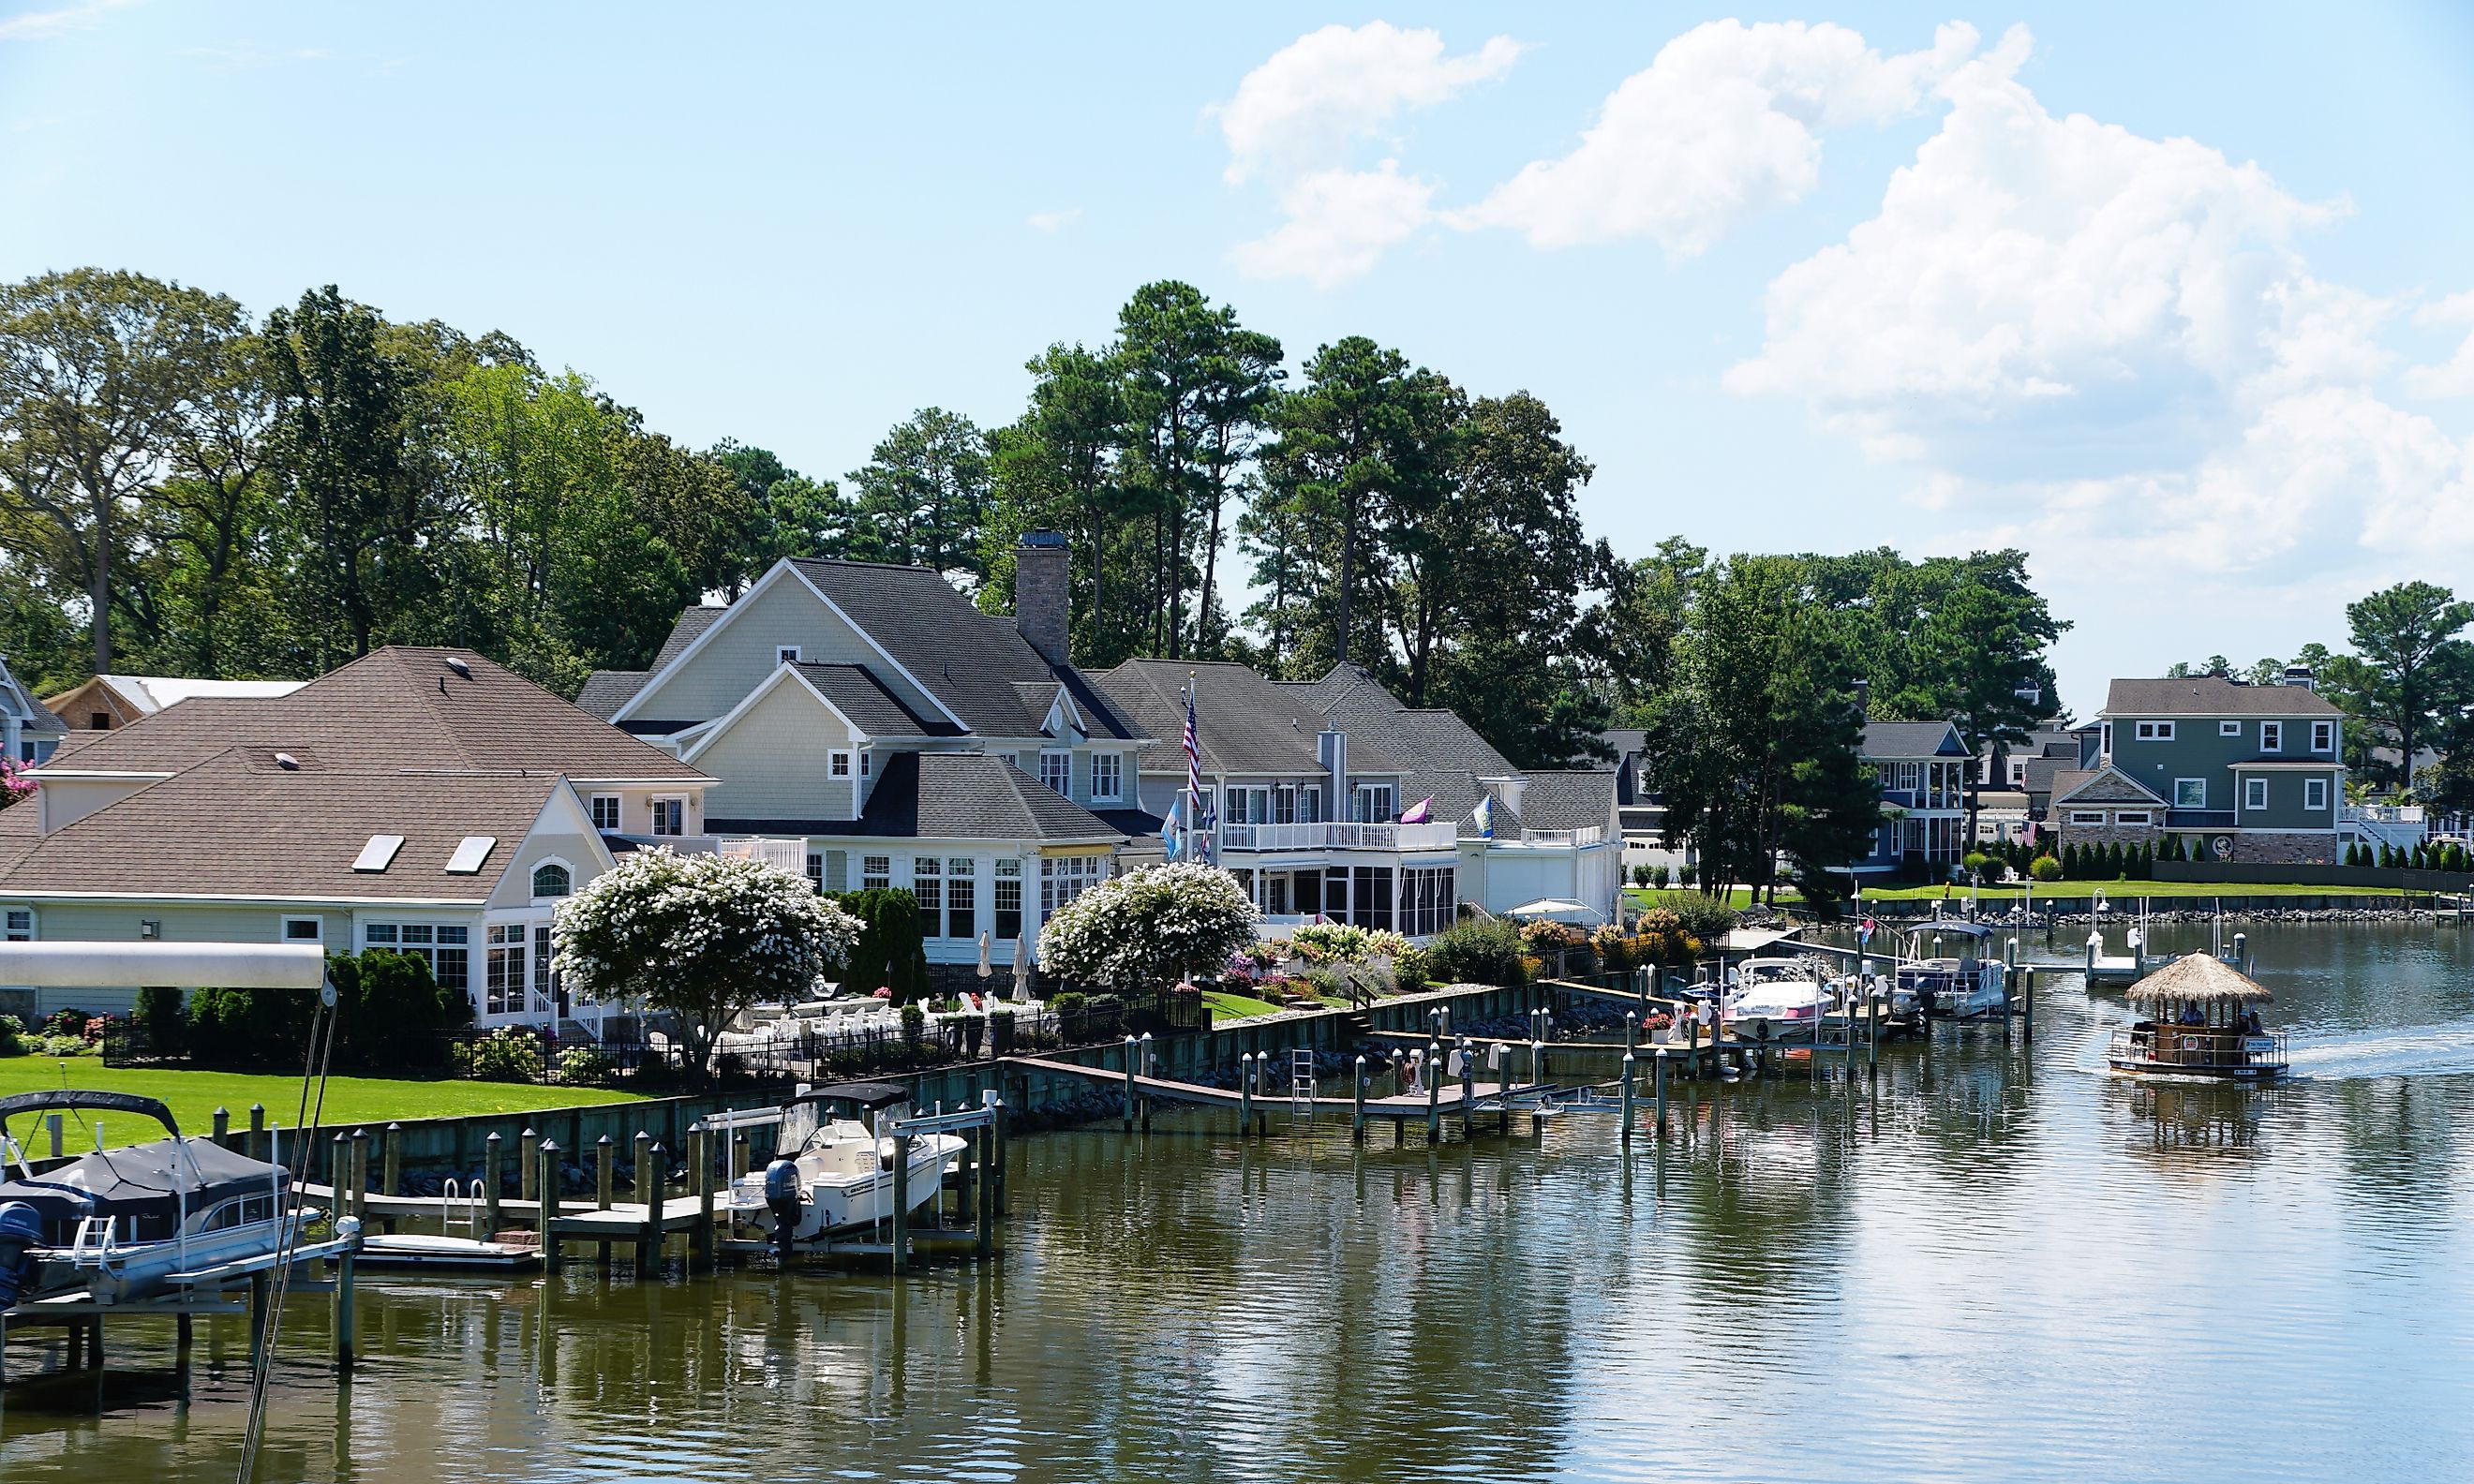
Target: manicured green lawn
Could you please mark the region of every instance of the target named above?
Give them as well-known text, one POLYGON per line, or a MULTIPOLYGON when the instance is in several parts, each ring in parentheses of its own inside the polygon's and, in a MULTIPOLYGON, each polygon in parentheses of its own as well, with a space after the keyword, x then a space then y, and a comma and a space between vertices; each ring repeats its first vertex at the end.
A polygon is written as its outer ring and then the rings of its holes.
POLYGON ((1239 1018, 1278 1013, 1282 1007, 1261 1000, 1224 992, 1213 991, 1204 993, 1204 1003, 1211 1010, 1216 1023, 1239 1018))
MULTIPOLYGON (((0 1060, 0 1095, 69 1086, 129 1092, 157 1098, 169 1105, 184 1133, 208 1133, 216 1107, 230 1110, 234 1127, 247 1128, 249 1107, 263 1102, 269 1120, 292 1128, 302 1108, 299 1077, 176 1070, 107 1068, 96 1056, 63 1059, 34 1056, 0 1060)), ((327 1084, 324 1123, 381 1124, 390 1120, 512 1112, 634 1100, 635 1094, 608 1090, 466 1081, 416 1081, 334 1076, 327 1084)), ((106 1114, 105 1142, 115 1145, 163 1137, 161 1130, 140 1116, 106 1114)), ((38 1154, 39 1115, 12 1119, 10 1131, 38 1154)), ((91 1148, 91 1135, 77 1132, 77 1118, 92 1119, 92 1113, 70 1113, 69 1148, 91 1148)))

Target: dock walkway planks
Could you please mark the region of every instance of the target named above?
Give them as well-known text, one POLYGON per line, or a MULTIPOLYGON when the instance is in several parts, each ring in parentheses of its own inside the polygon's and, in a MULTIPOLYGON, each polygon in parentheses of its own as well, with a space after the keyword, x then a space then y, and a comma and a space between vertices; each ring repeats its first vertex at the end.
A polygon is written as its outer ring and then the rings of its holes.
MULTIPOLYGON (((1466 1100, 1458 1085, 1446 1082, 1435 1106, 1443 1113, 1501 1112, 1508 1101, 1513 1106, 1540 1099, 1557 1089, 1552 1085, 1504 1087, 1495 1083, 1475 1083, 1466 1100)), ((1234 1109, 1243 1107, 1247 1099, 1237 1090, 1169 1079, 1137 1075, 1131 1082, 1137 1089, 1156 1096, 1234 1109)), ((1128 1080, 1124 1072, 1034 1057, 1007 1057, 1005 1065, 1044 1074, 1074 1077, 1122 1089, 1128 1080)), ((1369 1117, 1425 1118, 1429 1110, 1429 1101, 1423 1093, 1369 1097, 1363 1107, 1369 1117)), ((1252 1106, 1266 1113, 1282 1105, 1308 1103, 1280 1089, 1256 1093, 1252 1106)), ((1357 1106, 1352 1099, 1317 1096, 1309 1104, 1316 1113, 1350 1113, 1357 1106)))

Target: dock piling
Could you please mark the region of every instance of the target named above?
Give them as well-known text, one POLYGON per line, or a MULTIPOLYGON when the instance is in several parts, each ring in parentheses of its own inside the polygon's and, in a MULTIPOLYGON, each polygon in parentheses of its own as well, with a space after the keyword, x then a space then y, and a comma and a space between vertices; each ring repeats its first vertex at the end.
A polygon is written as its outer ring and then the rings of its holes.
POLYGON ((1122 1115, 1123 1131, 1129 1134, 1134 1131, 1136 1114, 1137 1040, 1133 1035, 1127 1035, 1124 1040, 1124 1088, 1122 1115))
POLYGON ((384 1133, 382 1155, 382 1195, 392 1197, 401 1194, 401 1158, 403 1132, 400 1122, 390 1122, 384 1133))
POLYGON ((211 1140, 220 1147, 230 1148, 230 1113, 225 1107, 216 1107, 211 1115, 211 1140))
POLYGON ((896 1276, 908 1273, 910 1240, 910 1161, 912 1136, 906 1132, 897 1132, 893 1137, 893 1196, 891 1267, 896 1276))
POLYGON ((250 1111, 250 1126, 246 1154, 252 1161, 263 1161, 267 1160, 266 1130, 266 1110, 262 1102, 254 1104, 250 1111))
POLYGON ((1666 1111, 1667 1051, 1662 1047, 1657 1049, 1654 1056, 1654 1115, 1657 1138, 1663 1140, 1668 1133, 1666 1111))
MULTIPOLYGON (((1155 1076, 1155 1046, 1152 1035, 1145 1031, 1139 1038, 1140 1065, 1141 1075, 1147 1079, 1155 1076)), ((1151 1127, 1152 1100, 1148 1090, 1142 1090, 1139 1110, 1142 1132, 1149 1134, 1151 1127)))
POLYGON ((1369 1074, 1367 1057, 1361 1053, 1355 1058, 1352 1096, 1352 1142, 1363 1143, 1365 1138, 1365 1114, 1366 1094, 1369 1074))
POLYGON ((644 1216, 636 1257, 637 1275, 640 1281, 659 1268, 663 1236, 663 1222, 667 1193, 667 1149, 657 1141, 646 1145, 650 1136, 640 1132, 638 1138, 639 1155, 636 1177, 636 1194, 644 1204, 644 1216))
POLYGON ((47 1113, 45 1120, 48 1134, 49 1157, 56 1161, 63 1158, 64 1114, 58 1112, 47 1113))
POLYGON ((714 1215, 715 1196, 710 1128, 700 1120, 691 1125, 689 1132, 689 1161, 691 1169, 691 1190, 698 1202, 698 1220, 690 1246, 691 1270, 711 1272, 715 1253, 714 1215))
POLYGON ((521 1132, 518 1166, 519 1195, 521 1200, 530 1202, 538 1199, 535 1179, 536 1155, 539 1142, 535 1130, 527 1125, 521 1132))
POLYGON ((1253 1083, 1254 1058, 1252 1053, 1241 1053, 1239 1061, 1240 1132, 1241 1139, 1251 1136, 1253 1124, 1253 1083))
POLYGON ((369 1174, 369 1131, 364 1127, 353 1131, 352 1146, 352 1214, 366 1221, 369 1174))
POLYGON ((1440 1059, 1430 1054, 1425 1071, 1427 1101, 1426 1128, 1429 1146, 1439 1141, 1441 1124, 1440 1110, 1440 1098, 1443 1065, 1440 1059))
MULTIPOLYGON (((615 1145, 611 1136, 599 1136, 595 1148, 595 1209, 606 1211, 613 1208, 615 1145)), ((612 1245, 606 1238, 597 1243, 596 1261, 606 1269, 611 1260, 612 1245)))
POLYGON ((349 1367, 356 1354, 356 1332, 355 1255, 357 1241, 354 1249, 349 1249, 338 1256, 336 1281, 332 1295, 332 1324, 336 1355, 339 1363, 349 1367))
POLYGON ((484 1138, 483 1181, 486 1233, 480 1234, 487 1239, 494 1239, 500 1227, 501 1213, 501 1176, 502 1136, 494 1130, 484 1138))
POLYGON ((1635 1131, 1636 1110, 1636 1084, 1637 1055, 1629 1048, 1622 1057, 1620 1094, 1621 1137, 1628 1144, 1635 1131))
POLYGON ((536 1166, 532 1175, 538 1202, 538 1233, 546 1269, 554 1274, 564 1268, 563 1250, 555 1231, 560 1212, 562 1180, 558 1147, 555 1140, 543 1140, 536 1147, 536 1166))

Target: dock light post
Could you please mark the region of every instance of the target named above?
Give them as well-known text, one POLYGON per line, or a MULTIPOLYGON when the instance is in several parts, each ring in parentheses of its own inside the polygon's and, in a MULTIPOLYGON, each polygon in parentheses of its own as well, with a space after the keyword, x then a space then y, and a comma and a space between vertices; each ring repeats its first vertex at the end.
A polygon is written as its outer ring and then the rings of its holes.
POLYGON ((1240 1134, 1241 1139, 1250 1135, 1252 1127, 1253 1090, 1253 1053, 1241 1053, 1239 1072, 1240 1134))
POLYGON ((494 1130, 484 1139, 483 1182, 485 1194, 486 1219, 489 1239, 495 1239, 500 1225, 502 1135, 494 1130))

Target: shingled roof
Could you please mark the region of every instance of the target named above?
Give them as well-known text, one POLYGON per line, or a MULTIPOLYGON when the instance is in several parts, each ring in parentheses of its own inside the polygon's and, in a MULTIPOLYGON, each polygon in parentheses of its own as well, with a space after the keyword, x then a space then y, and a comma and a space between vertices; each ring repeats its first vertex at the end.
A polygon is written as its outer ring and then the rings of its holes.
POLYGON ((1132 740, 1144 735, 1073 667, 1051 665, 1024 639, 1011 621, 982 612, 933 569, 917 566, 803 558, 791 560, 799 574, 846 613, 901 666, 977 733, 998 737, 1037 736, 1056 685, 1071 694, 1094 735, 1132 740), (1036 702, 1018 685, 1038 685, 1036 702))
MULTIPOLYGON (((1457 822, 1461 838, 1478 838, 1474 816, 1477 803, 1490 793, 1481 780, 1518 778, 1523 775, 1454 713, 1439 709, 1407 707, 1361 665, 1336 665, 1317 682, 1287 684, 1281 688, 1306 700, 1348 734, 1351 771, 1365 768, 1361 760, 1369 747, 1395 759, 1401 781, 1400 805, 1405 809, 1430 798, 1433 818, 1457 822)), ((1516 838, 1527 816, 1498 803, 1492 814, 1497 837, 1516 838)))
POLYGON ((932 720, 918 714, 861 664, 801 662, 794 665, 799 675, 862 731, 872 737, 941 737, 960 734, 959 727, 940 716, 932 720))
POLYGON ((2110 682, 2104 715, 2115 717, 2158 716, 2244 716, 2332 718, 2341 715, 2341 709, 2306 686, 2236 684, 2228 679, 2212 676, 2164 679, 2116 679, 2110 682))
POLYGON ((1609 826, 1615 809, 1615 774, 1606 770, 1561 770, 1530 773, 1522 797, 1521 821, 1528 828, 1566 830, 1609 826))
POLYGON ((897 753, 886 758, 857 826, 837 825, 836 832, 905 838, 1115 843, 1126 839, 1124 832, 1036 781, 1000 755, 975 753, 897 753))
MULTIPOLYGON (((1294 688, 1273 683, 1245 664, 1221 661, 1129 659, 1095 679, 1133 722, 1154 736, 1179 741, 1151 760, 1154 768, 1182 773, 1183 691, 1190 674, 1195 690, 1198 753, 1205 773, 1246 775, 1321 774, 1317 737, 1330 723, 1294 688)), ((1376 743, 1350 736, 1351 769, 1381 774, 1397 771, 1397 761, 1376 743)))
POLYGON ((1968 755, 1952 723, 1937 721, 1866 721, 1859 750, 1860 755, 1870 758, 1910 758, 1968 755))
POLYGON ((0 811, 0 894, 88 894, 152 898, 182 896, 476 902, 488 898, 559 783, 556 775, 465 772, 446 774, 334 767, 316 754, 285 769, 262 747, 230 746, 117 802, 38 838, 33 805, 0 811), (373 835, 400 834, 405 841, 383 873, 354 872, 352 862, 373 835), (463 839, 491 835, 497 841, 476 874, 449 874, 444 868, 463 839))
POLYGON ((75 732, 45 766, 62 771, 95 769, 179 771, 239 743, 290 752, 314 751, 330 768, 379 771, 427 769, 559 775, 588 780, 710 781, 675 757, 608 725, 521 676, 469 651, 392 646, 377 650, 284 696, 265 698, 193 698, 107 732, 75 732), (449 660, 460 660, 468 673, 457 673, 449 660))

